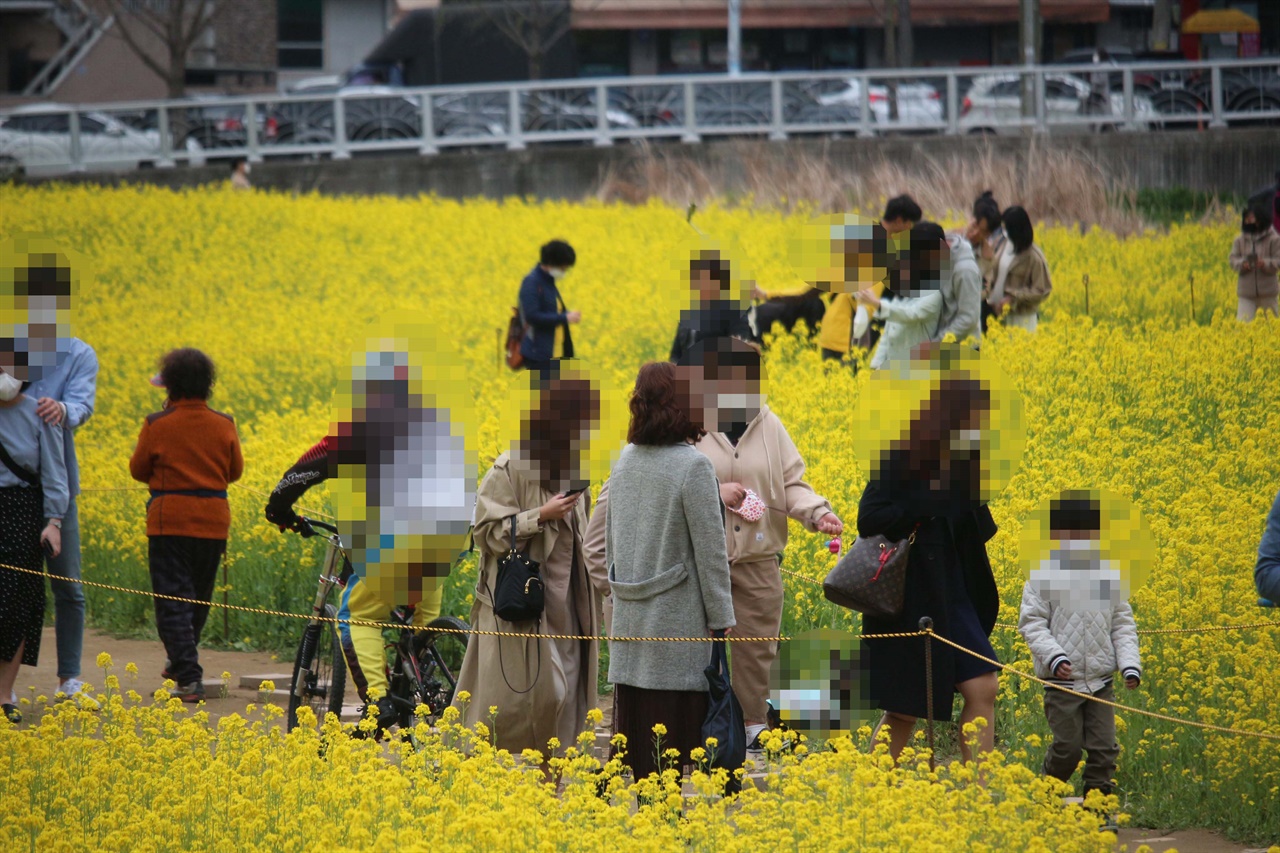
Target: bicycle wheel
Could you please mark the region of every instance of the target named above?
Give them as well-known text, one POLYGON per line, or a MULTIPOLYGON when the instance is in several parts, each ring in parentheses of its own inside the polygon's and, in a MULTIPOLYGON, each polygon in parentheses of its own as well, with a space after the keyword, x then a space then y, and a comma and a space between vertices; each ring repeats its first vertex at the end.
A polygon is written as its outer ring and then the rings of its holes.
POLYGON ((458 633, 448 633, 437 630, 420 632, 415 639, 415 651, 421 676, 419 700, 431 709, 431 718, 437 717, 452 702, 469 637, 469 625, 463 620, 450 616, 440 616, 428 624, 429 629, 451 629, 458 633))
MULTIPOLYGON (((304 704, 311 707, 319 722, 323 722, 326 712, 341 714, 346 680, 346 664, 333 622, 324 622, 317 625, 308 625, 299 644, 291 680, 289 700, 286 718, 286 730, 291 731, 297 724, 297 710, 304 704)), ((336 609, 331 605, 325 605, 324 616, 336 618, 336 609)))

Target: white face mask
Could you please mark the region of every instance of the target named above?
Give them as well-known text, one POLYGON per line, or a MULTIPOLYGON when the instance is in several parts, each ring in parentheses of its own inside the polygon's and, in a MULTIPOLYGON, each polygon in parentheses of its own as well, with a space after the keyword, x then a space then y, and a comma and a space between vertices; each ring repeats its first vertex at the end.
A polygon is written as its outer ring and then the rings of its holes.
POLYGON ((950 443, 950 449, 953 456, 960 457, 968 457, 976 454, 980 451, 982 434, 980 429, 960 430, 953 434, 950 443))
POLYGON ((562 268, 550 268, 546 271, 557 281, 563 279, 567 272, 567 270, 562 268))
POLYGON ((22 382, 18 380, 6 372, 0 372, 0 401, 9 402, 15 399, 21 391, 22 386, 22 382))
POLYGON ((247 177, 251 172, 251 165, 247 163, 244 167, 244 173, 247 177))

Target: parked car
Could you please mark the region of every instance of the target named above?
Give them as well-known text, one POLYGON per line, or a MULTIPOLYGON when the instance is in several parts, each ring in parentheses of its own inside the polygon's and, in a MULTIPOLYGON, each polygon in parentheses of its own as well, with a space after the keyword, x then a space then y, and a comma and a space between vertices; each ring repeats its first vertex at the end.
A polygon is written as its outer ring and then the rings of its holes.
MULTIPOLYGON (((897 122, 892 121, 892 94, 889 85, 870 84, 867 96, 873 123, 884 127, 894 126, 904 129, 939 127, 945 121, 941 97, 938 89, 927 83, 901 83, 896 86, 897 110, 897 122)), ((858 121, 862 102, 862 80, 852 77, 841 89, 818 97, 818 105, 827 110, 852 109, 852 121, 858 121)))
MULTIPOLYGON (((1149 97, 1134 94, 1134 120, 1126 122, 1121 119, 1124 113, 1124 98, 1122 94, 1107 91, 1095 92, 1086 81, 1074 76, 1063 74, 1045 75, 1045 101, 1046 123, 1059 126, 1060 130, 1076 129, 1081 131, 1111 129, 1130 131, 1149 130, 1157 115, 1149 97), (1095 122, 1075 123, 1079 116, 1098 116, 1095 122)), ((963 132, 1016 135, 1022 132, 1016 123, 1022 114, 1022 76, 1018 74, 1001 74, 976 77, 962 103, 959 125, 963 132)))
MULTIPOLYGON (((20 107, 0 116, 0 171, 19 172, 35 175, 65 172, 71 162, 70 108, 53 104, 40 104, 20 107)), ((88 170, 133 169, 154 166, 161 156, 160 134, 155 130, 137 130, 102 112, 91 111, 79 113, 81 159, 88 170)), ((189 139, 182 145, 190 165, 204 165, 204 151, 197 141, 189 139)))

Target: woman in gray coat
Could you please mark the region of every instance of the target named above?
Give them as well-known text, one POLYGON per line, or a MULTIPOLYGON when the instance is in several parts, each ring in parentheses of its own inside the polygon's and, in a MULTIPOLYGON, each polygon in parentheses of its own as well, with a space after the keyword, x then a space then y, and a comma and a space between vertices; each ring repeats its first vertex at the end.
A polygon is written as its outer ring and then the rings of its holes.
MULTIPOLYGON (((692 445, 705 431, 692 422, 689 392, 671 363, 649 363, 640 370, 630 404, 632 417, 627 441, 610 478, 606 549, 614 607, 611 635, 619 637, 701 637, 735 625, 718 482, 711 462, 692 445)), ((626 736, 626 761, 637 779, 659 770, 658 750, 677 749, 686 764, 691 750, 701 744, 701 726, 708 709, 707 682, 703 672, 711 657, 709 642, 617 641, 610 643, 609 681, 615 685, 613 732, 626 736), (658 746, 652 729, 659 723, 667 729, 658 746)))

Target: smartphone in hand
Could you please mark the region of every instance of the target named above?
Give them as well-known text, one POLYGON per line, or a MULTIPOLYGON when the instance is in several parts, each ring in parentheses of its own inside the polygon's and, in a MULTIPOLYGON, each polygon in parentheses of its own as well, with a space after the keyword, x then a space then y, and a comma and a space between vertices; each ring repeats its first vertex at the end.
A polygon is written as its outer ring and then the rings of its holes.
POLYGON ((584 487, 568 490, 562 494, 565 497, 571 497, 583 493, 586 489, 585 485, 584 487))
POLYGON ((48 540, 43 540, 41 544, 46 557, 53 558, 56 556, 52 543, 48 540))

